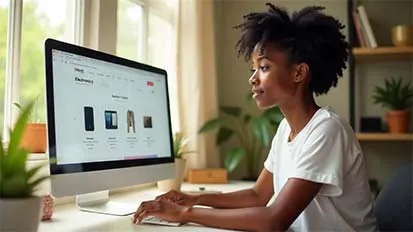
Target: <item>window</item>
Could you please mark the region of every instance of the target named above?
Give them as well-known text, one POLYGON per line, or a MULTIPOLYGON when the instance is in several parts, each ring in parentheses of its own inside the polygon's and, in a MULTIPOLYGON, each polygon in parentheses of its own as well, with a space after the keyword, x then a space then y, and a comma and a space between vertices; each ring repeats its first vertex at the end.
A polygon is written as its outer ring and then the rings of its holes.
POLYGON ((143 61, 143 43, 142 45, 143 40, 142 36, 143 32, 143 10, 141 6, 129 0, 118 0, 117 27, 117 54, 125 58, 138 61, 143 61))
MULTIPOLYGON (((72 43, 79 43, 86 46, 94 46, 102 40, 108 40, 108 47, 112 49, 116 46, 118 55, 134 60, 151 64, 168 70, 172 110, 172 120, 177 122, 176 106, 177 98, 172 96, 176 95, 175 86, 175 67, 174 28, 173 9, 176 4, 176 0, 117 0, 118 8, 109 7, 116 3, 109 0, 94 1, 84 0, 0 0, 0 94, 4 100, 0 101, 0 128, 5 136, 5 128, 11 126, 17 115, 12 115, 10 110, 17 111, 12 103, 18 101, 24 105, 30 100, 37 98, 32 120, 45 122, 46 118, 44 61, 44 39, 52 38, 72 43), (117 35, 101 33, 107 28, 95 30, 88 30, 105 20, 113 20, 112 12, 114 16, 117 10, 117 35), (100 8, 104 9, 105 17, 95 11, 100 8), (9 83, 13 82, 13 89, 6 85, 6 78, 9 83), (9 14, 14 16, 9 22, 9 14), (6 74, 6 70, 12 70, 6 74)), ((28 164, 34 164, 37 157, 33 157, 28 164)), ((47 159, 45 155, 39 159, 47 159)))
POLYGON ((20 65, 20 97, 19 101, 24 104, 33 99, 37 100, 33 112, 31 120, 38 122, 45 122, 46 116, 45 93, 44 42, 46 38, 51 38, 72 43, 74 42, 74 32, 73 28, 74 22, 73 0, 23 0, 23 7, 21 48, 20 65))
POLYGON ((109 1, 65 0, 0 0, 0 52, 0 94, 4 100, 0 102, 0 128, 3 132, 3 139, 7 140, 6 128, 11 126, 17 116, 18 110, 13 106, 13 102, 19 102, 24 105, 30 100, 37 99, 32 118, 33 121, 46 122, 45 85, 44 60, 44 40, 49 37, 72 43, 81 43, 81 41, 86 40, 85 44, 93 44, 102 40, 107 40, 107 36, 112 36, 115 38, 109 38, 109 47, 116 48, 118 55, 127 58, 166 69, 168 73, 168 78, 173 128, 176 132, 178 125, 178 118, 175 69, 176 58, 175 39, 175 8, 177 4, 177 0, 117 0, 118 7, 113 9, 113 15, 117 15, 117 35, 108 35, 98 30, 91 33, 87 28, 92 27, 96 24, 96 20, 102 20, 95 10, 99 3, 101 8, 110 12, 109 1), (6 86, 6 81, 14 85, 6 86), (8 48, 7 42, 12 42, 8 48))
POLYGON ((173 29, 171 24, 167 21, 158 16, 154 13, 151 12, 149 15, 148 48, 147 58, 147 62, 157 67, 161 67, 166 69, 170 69, 173 66, 171 62, 173 55, 172 50, 173 40, 172 42, 173 34, 173 29))
MULTIPOLYGON (((5 85, 6 63, 6 53, 7 53, 6 49, 7 36, 3 36, 3 35, 7 35, 7 29, 9 2, 8 0, 0 0, 0 36, 0 49, 0 96, 4 96, 5 85)), ((4 101, 0 101, 0 134, 3 130, 4 124, 4 101)))
POLYGON ((176 81, 175 47, 174 33, 173 29, 173 25, 166 20, 158 16, 156 13, 150 12, 149 17, 148 43, 147 46, 148 51, 147 56, 147 62, 153 66, 162 68, 167 70, 168 76, 168 87, 170 99, 171 118, 173 129, 174 131, 178 131, 179 126, 178 105, 178 99, 176 81))
MULTIPOLYGON (((0 104, 0 114, 1 126, 0 128, 4 135, 3 139, 8 140, 8 134, 6 130, 13 123, 17 116, 18 110, 13 106, 13 102, 18 102, 24 105, 30 100, 37 99, 31 120, 41 122, 45 122, 46 115, 45 98, 44 48, 44 42, 46 38, 52 38, 68 42, 75 42, 76 35, 75 30, 75 26, 79 26, 79 20, 75 24, 75 10, 83 0, 0 0, 0 34, 5 36, 0 36, 0 93, 4 99, 0 104), (7 87, 5 83, 13 83, 7 87)), ((79 13, 76 17, 79 18, 79 13)))
POLYGON ((168 81, 172 126, 174 131, 179 131, 178 106, 178 101, 176 87, 176 72, 175 25, 175 8, 178 2, 174 0, 143 0, 139 1, 131 0, 118 0, 117 20, 117 55, 140 62, 146 63, 166 70, 168 74, 168 81))

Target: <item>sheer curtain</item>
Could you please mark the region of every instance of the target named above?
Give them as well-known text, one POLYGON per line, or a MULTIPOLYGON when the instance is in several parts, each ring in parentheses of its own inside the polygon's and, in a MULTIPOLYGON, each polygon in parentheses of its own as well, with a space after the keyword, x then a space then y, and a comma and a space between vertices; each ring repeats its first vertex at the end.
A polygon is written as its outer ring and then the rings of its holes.
POLYGON ((201 125, 208 120, 216 116, 218 112, 217 79, 216 75, 215 53, 213 9, 213 0, 179 0, 177 27, 177 81, 178 97, 180 109, 180 127, 182 132, 190 139, 192 147, 197 153, 188 156, 188 168, 204 168, 219 167, 219 151, 215 145, 215 135, 211 133, 199 135, 198 131, 201 125))

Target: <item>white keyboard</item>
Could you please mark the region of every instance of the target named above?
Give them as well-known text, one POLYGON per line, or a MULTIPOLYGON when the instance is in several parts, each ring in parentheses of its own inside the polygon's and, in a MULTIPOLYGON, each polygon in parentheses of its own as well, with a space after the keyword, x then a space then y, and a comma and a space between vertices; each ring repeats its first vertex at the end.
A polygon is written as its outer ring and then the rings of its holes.
POLYGON ((143 218, 141 222, 142 223, 153 224, 157 225, 172 226, 176 226, 176 227, 181 225, 183 223, 176 222, 172 222, 160 219, 160 218, 153 216, 148 216, 144 218, 143 218))

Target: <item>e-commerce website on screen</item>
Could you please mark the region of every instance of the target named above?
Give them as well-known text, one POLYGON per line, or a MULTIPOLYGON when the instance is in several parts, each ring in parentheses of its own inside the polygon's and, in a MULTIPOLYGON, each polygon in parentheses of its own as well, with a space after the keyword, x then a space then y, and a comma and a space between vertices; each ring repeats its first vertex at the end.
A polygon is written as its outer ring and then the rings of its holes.
POLYGON ((171 153, 169 139, 169 121, 167 109, 167 102, 166 79, 163 75, 69 53, 56 50, 53 50, 53 73, 55 124, 56 148, 57 164, 64 164, 109 161, 114 160, 137 159, 164 157, 169 157, 171 153))

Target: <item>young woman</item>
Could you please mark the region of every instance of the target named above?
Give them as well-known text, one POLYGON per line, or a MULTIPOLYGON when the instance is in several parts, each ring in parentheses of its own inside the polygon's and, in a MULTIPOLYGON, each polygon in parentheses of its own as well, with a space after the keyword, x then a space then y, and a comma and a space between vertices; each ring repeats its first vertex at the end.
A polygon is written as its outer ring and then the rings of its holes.
POLYGON ((248 14, 237 28, 241 30, 241 37, 237 44, 240 54, 252 61, 252 75, 249 80, 255 101, 260 108, 279 106, 285 117, 273 138, 271 150, 254 188, 231 193, 192 196, 173 191, 160 196, 155 200, 141 204, 135 215, 135 222, 139 222, 144 216, 153 215, 170 221, 181 222, 193 222, 213 227, 249 231, 276 231, 290 229, 294 231, 373 231, 377 230, 373 209, 373 202, 368 183, 368 178, 361 148, 350 125, 330 108, 317 106, 313 95, 326 94, 333 87, 337 86, 338 78, 342 74, 348 54, 348 45, 341 31, 344 27, 338 20, 322 13, 323 7, 307 7, 289 17, 287 12, 268 3, 269 10, 265 12, 248 14), (278 195, 272 204, 267 205, 275 191, 278 195), (193 205, 205 205, 213 208, 197 208, 193 205))

